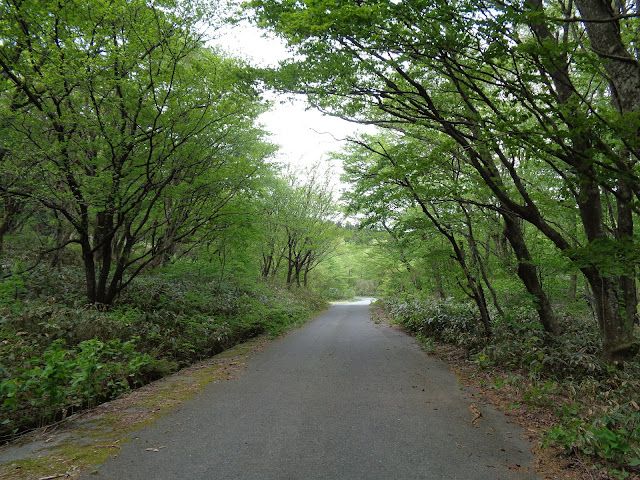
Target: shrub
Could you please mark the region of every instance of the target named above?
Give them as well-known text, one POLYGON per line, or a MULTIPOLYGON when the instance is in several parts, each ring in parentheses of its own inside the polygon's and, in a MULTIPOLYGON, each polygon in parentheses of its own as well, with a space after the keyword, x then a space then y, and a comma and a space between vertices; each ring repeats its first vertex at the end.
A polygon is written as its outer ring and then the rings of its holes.
POLYGON ((243 287, 229 280, 223 283, 205 265, 200 270, 202 275, 195 274, 188 263, 138 277, 111 308, 96 308, 73 296, 74 286, 82 281, 80 271, 69 267, 59 271, 43 268, 40 276, 32 272, 20 278, 16 298, 14 284, 11 288, 11 301, 0 305, 0 392, 2 404, 0 439, 9 438, 16 432, 62 418, 72 412, 112 398, 122 392, 158 378, 181 367, 212 356, 242 341, 266 332, 276 335, 322 308, 325 301, 305 289, 294 292, 265 283, 253 283, 243 287))
POLYGON ((136 385, 146 383, 164 373, 164 366, 150 355, 135 351, 136 338, 126 342, 115 340, 104 342, 94 339, 85 341, 74 347, 66 344, 64 340, 58 339, 53 342, 42 352, 41 356, 30 358, 24 365, 18 366, 8 376, 5 368, 5 378, 0 379, 0 394, 4 400, 2 406, 4 417, 1 421, 3 428, 0 433, 6 435, 20 428, 42 425, 64 417, 78 408, 94 405, 100 401, 112 398, 136 385))
POLYGON ((575 404, 563 407, 562 422, 546 433, 545 444, 555 443, 564 448, 568 453, 576 451, 611 462, 614 466, 636 471, 640 464, 640 406, 633 400, 616 407, 604 410, 592 417, 590 421, 585 422, 585 412, 575 404))
POLYGON ((387 299, 383 301, 387 310, 397 323, 405 327, 408 331, 421 338, 432 338, 438 341, 454 344, 470 350, 475 349, 484 344, 485 340, 482 327, 477 310, 472 304, 458 302, 452 299, 442 300, 437 300, 408 297, 400 300, 387 299))

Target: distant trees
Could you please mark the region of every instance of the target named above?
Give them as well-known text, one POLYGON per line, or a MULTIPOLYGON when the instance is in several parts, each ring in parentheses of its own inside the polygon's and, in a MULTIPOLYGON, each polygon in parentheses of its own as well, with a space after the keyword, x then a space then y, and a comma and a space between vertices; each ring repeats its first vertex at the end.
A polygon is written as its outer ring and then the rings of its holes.
MULTIPOLYGON (((632 328, 637 319, 637 204, 640 197, 638 114, 640 82, 640 65, 633 38, 639 22, 635 5, 588 0, 574 2, 396 2, 288 2, 257 0, 250 2, 260 20, 288 39, 303 56, 284 64, 276 81, 281 88, 307 92, 312 102, 335 115, 392 129, 398 136, 397 144, 423 146, 388 159, 390 171, 377 179, 392 178, 434 224, 442 226, 441 234, 458 242, 466 236, 466 267, 475 279, 484 276, 471 240, 478 211, 498 213, 502 231, 515 257, 517 276, 535 301, 540 321, 552 335, 559 329, 530 247, 542 238, 580 270, 591 288, 605 359, 619 360, 636 353, 632 328), (442 175, 455 179, 460 171, 470 181, 463 186, 482 192, 480 198, 465 191, 447 192, 425 187, 442 175), (456 221, 439 222, 457 209, 456 221), (424 156, 440 157, 440 162, 423 163, 424 156), (524 226, 535 229, 536 235, 526 234, 524 226)), ((374 183, 366 171, 353 181, 374 183)), ((468 274, 464 286, 473 296, 472 279, 468 274)), ((388 154, 369 144, 378 158, 388 154)))
POLYGON ((329 220, 338 213, 327 179, 322 177, 316 167, 299 176, 291 173, 275 180, 268 192, 261 220, 261 273, 263 277, 273 277, 279 274, 285 275, 287 285, 307 286, 310 273, 336 249, 338 237, 338 228, 329 220))

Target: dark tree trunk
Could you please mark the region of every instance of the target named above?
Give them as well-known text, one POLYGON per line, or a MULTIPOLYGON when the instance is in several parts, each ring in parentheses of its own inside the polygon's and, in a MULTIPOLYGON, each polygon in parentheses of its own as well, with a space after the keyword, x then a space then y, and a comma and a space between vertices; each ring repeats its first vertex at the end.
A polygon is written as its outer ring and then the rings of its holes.
POLYGON ((560 328, 556 317, 547 296, 540 283, 535 265, 532 262, 532 258, 524 239, 520 225, 517 218, 505 211, 502 215, 505 223, 505 228, 504 233, 514 251, 518 262, 517 273, 529 293, 535 297, 537 302, 536 309, 541 323, 545 331, 553 335, 559 334, 560 328))
POLYGON ((61 255, 63 246, 68 243, 71 235, 71 229, 61 220, 59 220, 56 230, 56 250, 53 252, 50 264, 50 267, 53 268, 60 267, 61 263, 61 255))
POLYGON ((97 226, 94 241, 96 245, 94 248, 98 254, 98 260, 101 264, 98 277, 97 290, 97 300, 99 303, 110 304, 107 293, 107 285, 112 263, 112 252, 114 231, 113 230, 113 216, 110 212, 104 211, 97 214, 97 226))
MULTIPOLYGON (((16 217, 24 207, 24 203, 16 198, 9 195, 2 194, 2 200, 4 212, 1 218, 0 216, 0 254, 2 254, 4 250, 4 237, 11 231, 15 230, 17 227, 16 217)), ((0 154, 0 160, 2 157, 0 154)))
POLYGON ((273 262, 273 252, 271 252, 268 254, 263 253, 262 258, 262 263, 261 276, 264 278, 268 277, 271 271, 272 266, 273 262))
POLYGON ((474 301, 479 311, 481 317, 481 321, 487 338, 491 337, 492 333, 491 325, 492 321, 488 310, 485 296, 481 284, 473 274, 466 261, 464 251, 449 228, 442 224, 429 210, 426 203, 415 190, 409 180, 405 177, 404 182, 404 186, 409 189, 415 201, 420 207, 422 211, 443 236, 449 241, 454 251, 453 257, 460 265, 464 273, 470 292, 466 292, 474 301))
POLYGON ((468 234, 468 238, 472 264, 480 274, 484 283, 491 293, 494 304, 499 315, 503 318, 505 317, 504 312, 500 306, 498 300, 497 295, 488 278, 484 264, 479 252, 472 225, 472 220, 467 210, 461 202, 459 205, 465 216, 468 234))
POLYGON ((602 338, 603 348, 603 358, 608 361, 622 361, 637 353, 637 345, 634 344, 633 329, 625 317, 620 314, 617 290, 618 284, 613 278, 601 276, 596 268, 585 268, 583 270, 593 292, 596 314, 602 338))
MULTIPOLYGON (((619 298, 619 292, 620 283, 618 278, 603 275, 598 268, 592 266, 581 269, 590 285, 594 296, 595 308, 603 344, 603 359, 610 361, 616 361, 623 360, 637 352, 633 343, 633 323, 628 321, 627 317, 621 310, 620 305, 624 303, 624 299, 619 298)), ((580 194, 578 198, 578 205, 588 241, 593 242, 607 237, 604 225, 600 189, 591 175, 582 175, 580 185, 580 194)))
POLYGON ((4 248, 4 237, 8 231, 10 223, 10 216, 8 212, 3 215, 2 220, 0 223, 0 256, 3 252, 4 248))
POLYGON ((98 302, 96 287, 96 272, 93 251, 87 236, 85 236, 81 241, 82 256, 84 265, 86 288, 87 301, 92 304, 98 302))
MULTIPOLYGON (((624 179, 620 179, 618 186, 618 203, 617 207, 618 216, 617 220, 618 226, 616 233, 616 237, 618 241, 632 243, 634 233, 633 214, 632 210, 629 206, 633 198, 632 190, 628 184, 624 179)), ((624 317, 629 325, 634 325, 638 323, 637 308, 638 304, 636 282, 636 278, 637 266, 632 262, 627 262, 628 273, 619 277, 620 287, 622 293, 624 309, 624 317)))
MULTIPOLYGON (((611 86, 612 102, 620 112, 636 112, 640 110, 640 65, 637 59, 630 54, 625 45, 621 35, 619 20, 613 18, 621 12, 614 12, 611 0, 576 0, 576 4, 583 19, 596 21, 588 21, 584 23, 590 42, 591 50, 597 54, 601 60, 611 86)), ((638 137, 629 139, 637 145, 638 137)))

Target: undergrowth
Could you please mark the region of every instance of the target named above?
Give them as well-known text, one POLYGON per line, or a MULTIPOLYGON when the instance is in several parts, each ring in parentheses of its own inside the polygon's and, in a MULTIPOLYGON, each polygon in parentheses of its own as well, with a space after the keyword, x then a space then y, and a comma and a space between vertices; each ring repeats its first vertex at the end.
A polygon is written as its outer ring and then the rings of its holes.
MULTIPOLYGON (((542 408, 555 411, 558 423, 544 434, 543 446, 556 445, 564 449, 567 454, 576 454, 588 457, 596 467, 606 467, 610 475, 619 479, 640 478, 640 409, 637 402, 640 397, 640 362, 636 359, 615 367, 599 359, 600 347, 599 335, 594 320, 585 316, 565 314, 562 319, 562 334, 553 338, 545 333, 536 320, 535 312, 528 309, 511 309, 502 319, 494 313, 493 333, 491 339, 484 336, 478 313, 472 304, 450 299, 444 300, 406 296, 381 301, 382 306, 395 321, 428 345, 432 345, 434 341, 462 347, 467 353, 468 359, 482 369, 497 368, 508 372, 507 381, 521 392, 522 401, 531 408, 542 408)), ((504 380, 498 378, 495 387, 500 388, 504 380)))
POLYGON ((265 283, 239 284, 229 279, 222 280, 210 272, 207 264, 184 263, 138 277, 112 307, 102 309, 77 298, 83 279, 80 271, 69 267, 57 270, 44 267, 0 281, 0 441, 5 441, 26 430, 59 420, 79 410, 113 398, 121 393, 159 378, 195 362, 212 356, 238 343, 264 333, 277 335, 296 323, 304 321, 325 305, 322 300, 304 290, 294 292, 265 283))

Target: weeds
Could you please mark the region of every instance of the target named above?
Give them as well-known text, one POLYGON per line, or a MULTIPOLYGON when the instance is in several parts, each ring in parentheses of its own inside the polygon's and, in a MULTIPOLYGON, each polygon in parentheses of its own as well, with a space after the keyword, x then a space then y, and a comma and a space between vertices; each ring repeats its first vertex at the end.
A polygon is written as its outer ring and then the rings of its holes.
POLYGON ((563 447, 567 453, 578 452, 602 459, 615 466, 627 469, 633 469, 640 466, 640 408, 634 400, 616 407, 604 409, 596 414, 590 414, 576 403, 563 406, 561 414, 561 422, 546 433, 544 444, 548 445, 554 443, 563 447), (585 417, 591 418, 585 423, 585 417))
POLYGON ((56 273, 46 268, 3 284, 0 296, 0 341, 0 441, 9 439, 19 432, 58 420, 80 409, 92 406, 195 362, 212 356, 240 342, 264 333, 278 335, 294 324, 306 319, 323 306, 323 301, 309 293, 299 292, 295 296, 287 290, 264 284, 257 284, 241 287, 231 282, 221 283, 218 277, 208 279, 205 268, 196 276, 182 264, 137 279, 111 309, 95 308, 75 298, 67 282, 82 284, 81 272, 69 268, 58 272, 61 282, 55 283, 56 273))

